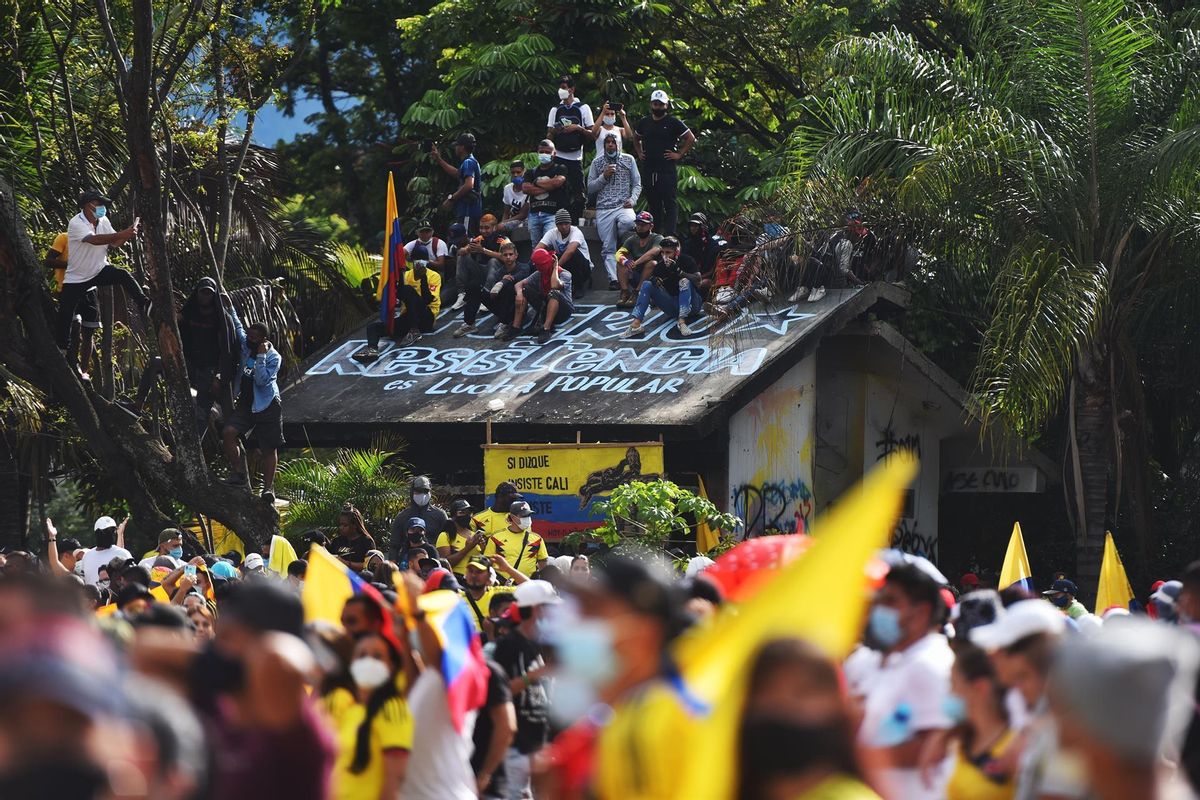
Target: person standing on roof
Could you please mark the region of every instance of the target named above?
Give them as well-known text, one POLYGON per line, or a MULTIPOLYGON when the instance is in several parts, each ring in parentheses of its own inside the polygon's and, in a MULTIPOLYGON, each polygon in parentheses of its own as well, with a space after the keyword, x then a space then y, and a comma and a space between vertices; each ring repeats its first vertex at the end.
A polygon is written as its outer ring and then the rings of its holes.
POLYGON ((391 530, 391 544, 389 548, 388 560, 397 563, 402 562, 407 549, 405 545, 409 520, 413 517, 420 517, 425 523, 425 529, 435 535, 443 529, 449 518, 445 510, 432 502, 432 488, 430 478, 420 474, 413 479, 410 490, 411 502, 394 518, 391 530))
POLYGON ((651 114, 641 119, 635 127, 637 153, 644 166, 644 182, 649 211, 658 222, 659 231, 665 235, 676 233, 677 196, 677 165, 694 145, 696 137, 684 123, 669 112, 670 99, 665 91, 658 89, 651 93, 651 114))
POLYGON ((567 179, 567 206, 573 219, 581 218, 585 200, 582 161, 585 144, 592 142, 594 138, 592 129, 595 123, 590 106, 575 98, 575 82, 570 75, 562 75, 559 80, 558 90, 559 104, 550 110, 547 121, 547 138, 553 141, 555 148, 554 162, 565 167, 567 179))
POLYGON ((635 217, 634 207, 641 193, 641 177, 634 157, 621 152, 619 133, 607 133, 603 135, 602 153, 593 160, 588 175, 588 191, 596 196, 596 228, 601 241, 606 271, 609 278, 609 291, 615 291, 621 287, 617 277, 616 250, 633 229, 635 217))
POLYGON ((456 177, 459 182, 458 188, 446 197, 442 204, 443 208, 452 212, 455 221, 465 226, 469 235, 475 235, 479 229, 479 221, 483 213, 482 192, 482 176, 479 164, 474 155, 476 140, 472 133, 462 133, 456 138, 454 146, 455 154, 461 163, 456 167, 445 161, 435 145, 431 148, 431 154, 436 162, 446 173, 456 177))

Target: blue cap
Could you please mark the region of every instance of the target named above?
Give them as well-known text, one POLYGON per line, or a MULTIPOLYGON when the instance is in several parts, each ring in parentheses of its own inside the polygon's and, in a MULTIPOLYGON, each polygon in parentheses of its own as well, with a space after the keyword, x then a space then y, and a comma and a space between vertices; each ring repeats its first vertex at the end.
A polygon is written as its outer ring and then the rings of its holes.
POLYGON ((231 563, 223 560, 217 560, 209 570, 210 575, 219 579, 233 580, 239 577, 237 570, 231 563))
POLYGON ((407 527, 410 528, 418 527, 422 529, 426 529, 426 522, 422 517, 414 516, 409 519, 407 523, 407 527))
POLYGON ((448 230, 451 237, 456 237, 465 236, 467 232, 466 227, 460 223, 453 223, 448 230))
POLYGON ((1053 582, 1051 588, 1043 593, 1043 595, 1062 593, 1067 593, 1073 596, 1077 595, 1077 587, 1072 581, 1065 579, 1060 579, 1053 582))

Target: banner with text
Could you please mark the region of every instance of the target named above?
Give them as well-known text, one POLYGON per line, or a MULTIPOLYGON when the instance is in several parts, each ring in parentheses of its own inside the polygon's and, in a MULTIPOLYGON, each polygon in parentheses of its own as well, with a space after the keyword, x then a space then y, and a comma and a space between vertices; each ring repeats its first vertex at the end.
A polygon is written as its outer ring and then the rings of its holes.
MULTIPOLYGON (((604 520, 592 510, 594 502, 605 497, 616 487, 635 480, 653 481, 663 476, 663 447, 661 442, 646 443, 604 444, 484 444, 484 474, 486 487, 491 491, 503 480, 514 483, 534 511, 533 531, 550 540, 556 540, 571 532, 599 526, 604 520)), ((489 507, 495 498, 489 495, 487 501, 489 507)))

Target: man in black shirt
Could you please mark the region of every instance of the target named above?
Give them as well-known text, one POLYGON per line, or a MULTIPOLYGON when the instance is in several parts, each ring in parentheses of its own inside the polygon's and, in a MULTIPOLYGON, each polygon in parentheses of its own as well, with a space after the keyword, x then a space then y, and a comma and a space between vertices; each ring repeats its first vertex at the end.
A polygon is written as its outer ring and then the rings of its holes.
POLYGON ((561 602, 555 588, 544 580, 531 580, 518 585, 514 591, 520 623, 497 643, 493 657, 507 674, 517 713, 517 733, 506 760, 506 771, 511 797, 529 796, 531 756, 547 744, 549 736, 549 716, 548 675, 550 670, 535 639, 537 627, 548 606, 561 602))
POLYGON ((664 90, 655 90, 651 95, 651 115, 641 119, 635 128, 637 157, 645 164, 642 170, 643 188, 648 204, 648 209, 658 223, 658 230, 664 234, 674 234, 676 230, 676 214, 677 164, 694 145, 695 136, 681 120, 668 114, 669 98, 664 90))
POLYGON ((485 704, 477 716, 473 735, 474 751, 471 758, 471 765, 477 780, 479 796, 482 800, 504 800, 508 797, 505 758, 516 731, 517 721, 508 679, 503 669, 490 659, 486 659, 489 674, 485 704))
POLYGON ((232 412, 232 396, 230 390, 230 377, 238 363, 238 352, 236 330, 231 316, 222 306, 217 294, 217 284, 211 277, 203 277, 180 311, 179 322, 182 348, 191 386, 195 392, 196 416, 197 424, 202 434, 207 427, 212 404, 219 399, 223 417, 228 418, 232 412))
POLYGON ((530 197, 528 223, 531 240, 535 245, 554 224, 555 214, 559 208, 564 208, 568 206, 567 170, 565 166, 554 161, 556 150, 554 143, 548 139, 544 139, 538 146, 539 165, 530 173, 526 173, 525 179, 520 189, 530 197))
POLYGON ((673 236, 666 236, 660 244, 661 250, 652 270, 650 278, 641 284, 633 313, 633 321, 624 338, 638 337, 643 331, 642 322, 651 304, 676 318, 680 334, 684 336, 692 335, 686 322, 687 318, 700 312, 702 301, 697 287, 701 279, 698 266, 692 258, 679 252, 679 241, 673 236))

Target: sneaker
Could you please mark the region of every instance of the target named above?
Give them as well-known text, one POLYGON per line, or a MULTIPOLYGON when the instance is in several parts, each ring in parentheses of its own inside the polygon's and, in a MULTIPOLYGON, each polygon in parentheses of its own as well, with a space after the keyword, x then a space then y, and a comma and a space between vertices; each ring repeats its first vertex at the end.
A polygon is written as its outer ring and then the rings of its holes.
POLYGON ((801 286, 788 298, 788 302, 793 303, 801 301, 808 297, 810 291, 810 287, 801 286))
POLYGON ((493 338, 497 339, 501 339, 506 331, 508 327, 508 325, 504 323, 497 323, 494 329, 493 334, 493 338))
POLYGON ((826 288, 823 286, 818 286, 811 292, 808 298, 808 302, 813 303, 817 302, 826 296, 826 288))
POLYGON ((692 332, 690 328, 687 324, 685 318, 680 318, 677 324, 678 330, 681 335, 686 337, 692 335, 692 332))
POLYGON ((373 347, 364 347, 352 354, 351 358, 361 363, 372 363, 378 359, 380 355, 379 350, 373 347))
POLYGON ((460 310, 464 306, 466 301, 465 292, 459 292, 454 303, 451 307, 451 310, 460 310))
POLYGON ((763 286, 765 287, 760 287, 753 290, 753 294, 764 302, 770 302, 773 296, 773 292, 769 287, 763 286))
POLYGON ((537 334, 537 340, 538 344, 543 345, 547 343, 551 340, 553 333, 551 330, 543 329, 537 334))
POLYGON ((610 280, 608 288, 609 291, 620 291, 620 286, 618 280, 610 280))
POLYGON ((246 475, 242 473, 232 472, 222 481, 225 485, 237 487, 248 486, 248 479, 246 475))
POLYGON ((643 332, 643 327, 641 322, 635 319, 622 337, 623 339, 638 338, 643 332))
POLYGON ((452 333, 453 337, 460 338, 476 330, 476 325, 471 323, 464 322, 452 333))
POLYGON ((502 341, 509 342, 516 338, 519 331, 511 325, 504 325, 504 331, 495 338, 497 338, 502 341))
POLYGON ((271 504, 275 504, 276 498, 274 492, 269 489, 264 489, 261 494, 261 498, 262 500, 271 504))
POLYGON ((414 344, 421 339, 421 333, 416 330, 412 330, 397 342, 397 347, 402 348, 410 346, 414 344))

